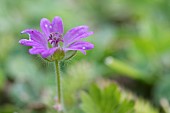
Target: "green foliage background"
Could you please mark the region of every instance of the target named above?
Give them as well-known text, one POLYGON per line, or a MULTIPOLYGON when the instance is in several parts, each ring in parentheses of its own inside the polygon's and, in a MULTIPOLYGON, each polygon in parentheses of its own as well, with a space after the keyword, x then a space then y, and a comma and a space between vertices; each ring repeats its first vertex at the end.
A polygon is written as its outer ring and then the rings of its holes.
POLYGON ((9 0, 0 0, 0 113, 11 113, 15 112, 22 113, 51 113, 56 112, 52 107, 54 104, 54 98, 56 94, 56 85, 54 69, 54 64, 46 62, 38 56, 33 56, 28 54, 29 47, 24 47, 18 44, 18 41, 22 38, 28 38, 28 35, 20 35, 21 31, 28 28, 34 28, 39 29, 39 20, 44 17, 52 20, 54 16, 61 16, 64 22, 65 32, 73 27, 81 25, 88 25, 95 34, 86 40, 94 43, 95 47, 93 50, 88 51, 86 56, 78 52, 76 56, 70 60, 61 63, 62 81, 63 85, 62 86, 65 107, 68 113, 143 113, 169 113, 170 89, 169 91, 170 83, 170 24, 170 0, 82 0, 9 0))

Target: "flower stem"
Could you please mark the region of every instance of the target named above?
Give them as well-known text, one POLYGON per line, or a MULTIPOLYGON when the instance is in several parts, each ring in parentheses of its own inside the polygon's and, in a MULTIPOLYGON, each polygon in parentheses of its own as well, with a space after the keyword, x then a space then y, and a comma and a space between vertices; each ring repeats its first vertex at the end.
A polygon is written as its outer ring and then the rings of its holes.
MULTIPOLYGON (((55 64, 56 71, 57 83, 58 97, 58 104, 62 105, 62 108, 64 108, 61 101, 63 100, 60 98, 62 98, 61 95, 61 83, 60 78, 61 80, 60 75, 60 67, 58 59, 57 61, 56 59, 55 64)), ((61 113, 63 113, 62 111, 61 113)))

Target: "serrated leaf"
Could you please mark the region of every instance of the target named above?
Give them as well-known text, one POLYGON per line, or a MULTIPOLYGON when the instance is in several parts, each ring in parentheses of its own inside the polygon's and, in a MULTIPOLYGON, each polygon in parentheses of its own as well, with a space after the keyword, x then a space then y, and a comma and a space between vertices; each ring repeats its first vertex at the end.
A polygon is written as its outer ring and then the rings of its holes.
POLYGON ((103 113, 101 111, 92 99, 87 93, 83 92, 82 91, 81 98, 82 96, 82 101, 85 103, 89 103, 87 104, 82 104, 82 108, 85 113, 103 113))
POLYGON ((122 96, 121 93, 118 88, 115 84, 113 84, 108 86, 102 90, 98 87, 96 85, 92 85, 89 91, 89 93, 83 92, 81 93, 82 105, 82 110, 86 113, 133 113, 133 108, 134 104, 133 102, 126 99, 122 100, 122 96))
POLYGON ((93 97, 94 102, 100 104, 101 94, 100 90, 96 85, 92 85, 90 88, 89 94, 90 92, 92 99, 93 97))

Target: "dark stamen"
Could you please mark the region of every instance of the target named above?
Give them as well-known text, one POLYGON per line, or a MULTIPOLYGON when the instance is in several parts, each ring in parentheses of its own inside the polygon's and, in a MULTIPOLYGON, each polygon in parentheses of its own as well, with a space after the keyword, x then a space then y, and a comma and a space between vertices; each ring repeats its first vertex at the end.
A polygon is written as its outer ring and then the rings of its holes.
POLYGON ((51 41, 51 44, 55 43, 55 41, 51 41))
POLYGON ((60 41, 63 42, 62 37, 62 35, 61 34, 57 32, 55 33, 53 32, 52 34, 51 32, 48 38, 48 40, 50 43, 51 44, 54 46, 58 46, 58 44, 60 41))

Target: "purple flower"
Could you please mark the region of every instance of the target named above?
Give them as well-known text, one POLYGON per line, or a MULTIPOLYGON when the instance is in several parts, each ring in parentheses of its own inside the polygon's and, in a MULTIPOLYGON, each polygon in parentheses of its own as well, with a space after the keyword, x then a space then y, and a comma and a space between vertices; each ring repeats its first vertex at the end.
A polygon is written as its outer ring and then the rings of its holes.
POLYGON ((18 42, 21 44, 25 46, 32 46, 32 48, 28 50, 30 54, 39 54, 44 58, 46 58, 53 55, 57 50, 61 49, 65 52, 72 50, 73 51, 77 51, 77 50, 83 53, 84 54, 86 54, 86 50, 89 50, 94 48, 94 45, 88 42, 83 41, 82 39, 87 37, 93 34, 93 32, 91 31, 87 31, 89 30, 88 26, 82 25, 84 26, 80 26, 73 28, 70 30, 64 35, 63 34, 64 31, 62 19, 60 17, 56 16, 51 23, 47 18, 45 18, 41 19, 40 26, 42 32, 39 31, 35 29, 27 29, 21 32, 21 33, 25 33, 29 35, 29 40, 25 39, 22 39, 18 42))

